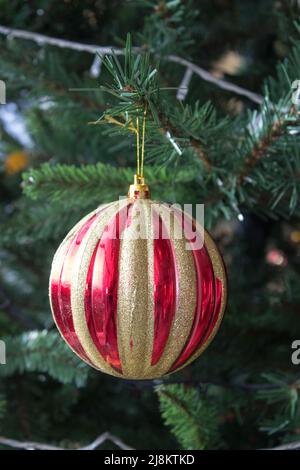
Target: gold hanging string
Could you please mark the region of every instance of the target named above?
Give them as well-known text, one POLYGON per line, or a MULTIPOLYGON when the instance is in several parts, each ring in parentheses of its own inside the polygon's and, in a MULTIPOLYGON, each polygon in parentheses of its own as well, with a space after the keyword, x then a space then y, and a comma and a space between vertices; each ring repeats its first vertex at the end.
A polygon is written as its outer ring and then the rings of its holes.
POLYGON ((136 120, 136 138, 137 156, 137 166, 136 164, 137 170, 137 175, 140 175, 140 141, 139 124, 139 117, 137 117, 136 120))
MULTIPOLYGON (((143 178, 144 176, 145 145, 146 120, 147 112, 147 103, 145 103, 144 108, 143 115, 142 126, 140 126, 140 118, 138 115, 136 118, 136 126, 134 126, 132 119, 123 122, 109 115, 105 115, 103 119, 107 122, 125 128, 125 127, 130 131, 136 134, 136 153, 137 151, 136 160, 136 171, 137 177, 143 178), (140 127, 142 127, 141 134, 140 131, 140 127)), ((99 121, 89 123, 92 124, 100 124, 104 121, 97 120, 99 121)))
MULTIPOLYGON (((150 191, 149 186, 145 183, 144 176, 145 145, 146 120, 147 114, 147 103, 145 103, 142 116, 136 116, 136 124, 135 129, 136 135, 137 169, 136 173, 134 176, 134 183, 129 186, 128 197, 131 199, 150 199, 150 191)), ((137 110, 140 111, 140 108, 137 110)))
MULTIPOLYGON (((109 115, 105 115, 104 118, 104 120, 112 124, 114 124, 124 128, 125 126, 126 128, 127 123, 125 122, 118 121, 118 120, 109 115)), ((130 131, 136 133, 136 129, 133 125, 131 121, 127 127, 130 131)), ((100 122, 94 122, 96 123, 91 123, 94 124, 99 123, 100 125, 100 122)))
POLYGON ((144 175, 144 164, 145 146, 145 136, 146 122, 147 106, 147 102, 145 105, 143 117, 142 135, 142 139, 141 160, 141 166, 140 170, 141 172, 141 177, 145 176, 144 175))

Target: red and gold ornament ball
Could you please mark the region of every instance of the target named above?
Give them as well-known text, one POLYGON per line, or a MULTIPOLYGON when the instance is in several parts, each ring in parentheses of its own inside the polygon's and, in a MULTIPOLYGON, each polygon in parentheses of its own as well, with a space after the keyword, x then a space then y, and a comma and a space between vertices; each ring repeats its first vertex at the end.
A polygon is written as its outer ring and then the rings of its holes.
POLYGON ((192 241, 185 237, 185 229, 181 238, 175 235, 182 226, 183 212, 166 204, 158 205, 149 198, 149 189, 142 179, 136 179, 135 184, 130 186, 130 191, 127 199, 100 206, 81 220, 68 234, 59 247, 54 257, 50 279, 50 301, 54 320, 63 338, 77 355, 91 366, 105 373, 121 378, 133 380, 154 379, 174 372, 188 365, 198 357, 210 343, 218 329, 225 309, 227 293, 225 268, 219 252, 210 235, 188 216, 184 217, 204 240, 201 247, 194 247, 192 241), (140 236, 141 224, 146 232, 146 236, 140 236))

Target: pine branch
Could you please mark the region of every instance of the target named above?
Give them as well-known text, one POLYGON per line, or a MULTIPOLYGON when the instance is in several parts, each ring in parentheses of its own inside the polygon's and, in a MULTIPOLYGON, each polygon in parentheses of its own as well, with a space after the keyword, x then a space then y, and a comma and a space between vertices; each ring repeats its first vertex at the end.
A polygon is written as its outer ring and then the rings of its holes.
MULTIPOLYGON (((157 127, 153 126, 148 129, 148 140, 154 140, 157 132, 167 133, 181 141, 181 147, 185 149, 186 141, 193 147, 196 153, 207 169, 215 165, 214 172, 216 176, 212 179, 206 178, 205 183, 210 184, 209 193, 203 188, 203 200, 209 203, 215 203, 226 197, 228 206, 236 212, 240 212, 240 205, 261 206, 265 211, 269 210, 283 212, 279 205, 279 201, 285 202, 289 199, 289 213, 292 214, 296 209, 298 182, 295 178, 280 191, 280 198, 276 194, 275 187, 272 187, 272 196, 266 202, 261 191, 257 192, 257 184, 264 176, 260 168, 253 174, 253 169, 263 157, 271 156, 269 164, 276 170, 276 178, 270 181, 270 186, 274 183, 280 184, 277 177, 278 173, 274 164, 282 150, 280 146, 283 138, 288 139, 293 129, 297 132, 299 121, 291 113, 291 108, 282 107, 284 103, 289 102, 291 90, 275 104, 266 99, 262 107, 262 130, 251 129, 251 120, 246 130, 235 128, 234 133, 226 131, 226 125, 230 128, 230 122, 225 120, 216 120, 209 107, 203 106, 191 112, 188 106, 180 110, 176 106, 174 112, 170 111, 170 106, 161 99, 157 80, 147 82, 146 77, 154 77, 147 58, 147 65, 142 67, 144 75, 135 79, 133 72, 139 59, 139 55, 134 61, 131 49, 126 46, 125 57, 127 63, 134 64, 129 71, 123 70, 116 58, 107 58, 109 71, 115 77, 116 85, 106 89, 120 98, 121 104, 107 111, 111 115, 132 113, 142 102, 146 102, 157 127), (221 160, 224 150, 215 142, 220 142, 222 138, 222 130, 226 141, 227 163, 221 160), (191 129, 191 125, 198 117, 198 125, 191 129), (238 158, 228 159, 229 152, 238 158), (225 180, 216 175, 225 174, 225 180), (200 130, 199 121, 203 125, 200 130), (209 111, 214 118, 210 118, 209 111), (221 163, 221 168, 217 167, 221 163)), ((162 147, 152 152, 152 158, 160 156, 166 163, 166 148, 162 147)), ((283 177, 290 173, 290 163, 286 162, 283 177)), ((226 203, 219 206, 219 210, 227 211, 226 203)), ((170 162, 174 151, 170 155, 170 162)), ((272 173, 265 172, 268 176, 272 173)))
MULTIPOLYGON (((18 247, 25 246, 28 248, 31 244, 35 244, 42 240, 56 241, 62 238, 66 233, 67 227, 71 228, 85 213, 80 211, 80 207, 76 201, 73 211, 70 206, 67 211, 66 205, 57 200, 51 204, 41 204, 32 200, 29 206, 27 201, 21 199, 16 206, 12 215, 7 222, 2 224, 1 233, 1 247, 7 248, 18 245, 18 247)), ((88 208, 87 201, 82 201, 82 206, 85 210, 88 208)), ((90 210, 95 208, 93 205, 90 210)))
POLYGON ((245 159, 245 168, 239 178, 239 184, 243 183, 249 175, 257 163, 268 154, 268 152, 273 145, 283 136, 285 135, 287 130, 288 126, 292 126, 297 127, 300 123, 300 118, 296 108, 293 104, 288 111, 285 111, 283 115, 277 118, 266 132, 262 134, 261 138, 255 143, 253 148, 251 152, 245 159))
POLYGON ((268 407, 269 413, 261 425, 260 429, 270 435, 281 433, 283 429, 290 430, 292 433, 296 427, 300 417, 299 399, 300 387, 300 381, 282 374, 263 374, 263 376, 275 387, 268 390, 261 390, 257 392, 257 396, 258 400, 262 400, 268 407))
MULTIPOLYGON (((274 216, 287 217, 287 215, 298 214, 297 204, 299 189, 298 167, 299 155, 298 149, 299 131, 299 112, 296 106, 291 102, 292 88, 292 81, 299 75, 300 67, 299 57, 300 47, 300 40, 297 39, 288 58, 277 66, 277 76, 268 80, 265 87, 265 100, 261 107, 260 112, 253 112, 245 124, 245 132, 241 132, 240 128, 236 131, 238 138, 236 145, 238 150, 235 154, 235 166, 234 173, 230 171, 218 189, 206 199, 206 205, 216 205, 229 194, 235 197, 235 207, 248 206, 265 214, 274 216)), ((296 24, 299 33, 300 27, 296 24)))
POLYGON ((194 26, 197 20, 199 13, 192 0, 179 0, 168 2, 162 1, 158 3, 156 0, 138 0, 136 5, 148 8, 146 15, 143 31, 137 34, 140 44, 146 45, 151 52, 163 57, 172 52, 181 53, 186 53, 189 47, 196 42, 194 35, 195 30, 194 26))
POLYGON ((158 110, 159 120, 161 121, 163 134, 169 131, 172 136, 180 140, 180 145, 183 149, 191 147, 195 152, 197 156, 204 165, 204 168, 210 172, 212 169, 213 164, 210 160, 214 160, 215 148, 215 142, 227 134, 228 139, 229 119, 217 119, 216 113, 210 102, 200 106, 197 101, 194 107, 188 105, 172 112, 169 105, 165 104, 165 109, 158 110))
MULTIPOLYGON (((35 41, 39 45, 50 45, 62 48, 66 48, 79 51, 89 52, 93 54, 99 54, 102 56, 106 54, 110 54, 113 50, 116 55, 123 55, 125 50, 109 46, 102 46, 85 44, 47 36, 36 33, 15 29, 0 25, 0 33, 13 39, 13 37, 23 39, 35 41)), ((263 99, 260 95, 252 92, 227 81, 222 79, 218 79, 206 70, 198 66, 187 60, 172 54, 166 57, 165 59, 170 62, 176 63, 190 69, 202 79, 226 90, 245 97, 257 103, 261 103, 263 99)))
POLYGON ((218 421, 215 409, 202 398, 195 388, 188 388, 183 385, 167 385, 165 386, 157 386, 156 388, 160 401, 161 412, 166 424, 171 427, 171 431, 176 437, 182 448, 186 450, 190 449, 197 450, 208 449, 214 446, 216 442, 218 434, 218 421))
POLYGON ((62 340, 57 333, 44 331, 40 332, 36 331, 31 331, 17 336, 2 338, 6 345, 7 361, 6 365, 0 368, 0 376, 4 378, 27 372, 41 372, 49 374, 49 376, 64 384, 75 382, 78 387, 83 386, 86 382, 88 374, 88 367, 74 355, 62 340))
MULTIPOLYGON (((108 164, 98 163, 95 165, 83 165, 79 167, 72 165, 53 165, 45 164, 37 169, 32 169, 24 173, 23 178, 23 187, 25 195, 33 199, 46 199, 56 202, 62 203, 71 191, 73 195, 78 195, 73 202, 68 199, 68 207, 74 203, 74 207, 81 206, 81 201, 88 201, 89 207, 94 204, 108 201, 112 199, 116 199, 121 195, 125 195, 128 189, 128 185, 132 182, 134 172, 134 168, 122 168, 114 167, 108 164)), ((173 175, 168 174, 165 168, 155 169, 149 167, 145 169, 145 176, 152 189, 157 187, 162 188, 167 187, 169 192, 170 183, 185 184, 193 179, 193 168, 186 168, 179 172, 174 179, 173 175)))
MULTIPOLYGON (((289 205, 289 214, 295 213, 298 187, 298 180, 291 174, 291 165, 297 165, 296 158, 294 163, 282 160, 282 145, 287 138, 286 154, 291 144, 289 138, 291 131, 297 131, 298 121, 292 118, 286 110, 282 112, 283 104, 288 98, 283 97, 277 106, 264 104, 262 110, 263 129, 257 134, 257 129, 253 135, 253 115, 248 123, 243 121, 250 126, 246 132, 241 129, 241 122, 234 126, 232 120, 216 119, 214 111, 206 105, 199 107, 174 107, 172 103, 165 103, 160 98, 156 69, 151 66, 148 58, 133 55, 131 45, 127 43, 125 54, 125 67, 121 66, 116 56, 104 59, 109 71, 115 78, 115 84, 107 89, 121 99, 118 104, 104 113, 103 117, 125 115, 131 112, 140 113, 143 108, 143 104, 147 102, 154 119, 147 124, 147 138, 146 142, 148 162, 152 160, 159 167, 168 163, 177 162, 178 153, 174 145, 184 150, 184 159, 180 160, 179 175, 185 174, 184 166, 194 164, 194 178, 187 177, 196 189, 198 199, 206 203, 210 219, 218 217, 222 214, 228 217, 248 206, 257 207, 259 211, 281 215, 289 205), (203 173, 203 166, 198 166, 190 159, 189 148, 209 171, 203 173), (261 181, 267 181, 268 190, 263 192, 261 181), (280 113, 279 123, 275 124, 278 113, 280 113), (172 135, 168 139, 165 131, 172 135), (284 182, 287 177, 290 183, 284 182), (265 159, 266 154, 271 158, 265 159), (278 177, 280 167, 280 180, 278 177)), ((125 178, 122 185, 119 177, 114 172, 115 184, 110 176, 97 194, 91 183, 82 181, 81 189, 90 187, 91 191, 88 199, 91 204, 108 200, 119 195, 121 186, 126 193, 125 178)), ((175 198, 181 200, 186 193, 178 177, 174 182, 170 176, 169 181, 173 182, 175 198)), ((77 207, 87 207, 82 194, 78 191, 77 207)), ((127 131, 118 127, 110 133, 127 131)), ((65 200, 61 182, 61 201, 65 200)), ((59 201, 59 190, 57 186, 55 196, 59 201)), ((26 191, 30 187, 25 181, 26 191)), ((191 167, 186 171, 191 175, 191 167)), ((293 134, 294 143, 297 137, 293 134)), ((165 197, 162 190, 161 198, 165 197)))

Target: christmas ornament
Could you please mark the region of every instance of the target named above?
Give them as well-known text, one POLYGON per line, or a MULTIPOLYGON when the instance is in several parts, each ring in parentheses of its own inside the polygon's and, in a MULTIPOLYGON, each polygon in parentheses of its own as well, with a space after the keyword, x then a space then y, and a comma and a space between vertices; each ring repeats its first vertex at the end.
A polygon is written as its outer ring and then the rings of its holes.
MULTIPOLYGON (((54 257, 50 279, 50 301, 55 322, 61 334, 71 348, 81 359, 102 372, 126 379, 152 379, 174 372, 195 360, 210 343, 219 327, 226 305, 226 276, 222 259, 212 238, 196 221, 176 207, 151 201, 148 187, 143 176, 145 117, 144 115, 141 163, 138 152, 138 173, 129 189, 128 198, 101 206, 81 220, 68 234, 58 249, 54 257)), ((139 135, 137 124, 137 140, 139 135)))

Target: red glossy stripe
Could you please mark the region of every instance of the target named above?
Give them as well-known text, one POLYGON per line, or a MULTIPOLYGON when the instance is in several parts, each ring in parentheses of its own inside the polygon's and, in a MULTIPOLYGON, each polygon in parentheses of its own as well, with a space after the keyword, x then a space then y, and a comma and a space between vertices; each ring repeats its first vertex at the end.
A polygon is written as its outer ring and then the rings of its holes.
POLYGON ((158 230, 159 238, 154 239, 154 338, 151 365, 155 365, 159 360, 165 348, 175 314, 176 310, 178 287, 178 276, 177 269, 173 247, 169 239, 163 238, 163 233, 166 233, 166 229, 160 217, 153 216, 153 222, 158 224, 158 230))
POLYGON ((121 364, 118 350, 117 333, 117 304, 118 282, 119 273, 118 268, 120 248, 120 237, 128 222, 128 212, 131 208, 128 205, 119 211, 112 219, 106 227, 94 251, 89 268, 87 277, 85 295, 85 312, 87 324, 92 338, 96 347, 107 363, 117 371, 122 372, 121 364))
POLYGON ((75 331, 72 314, 71 305, 71 283, 73 272, 74 263, 78 250, 83 239, 94 221, 95 221, 99 214, 97 213, 92 216, 70 240, 65 256, 61 260, 60 269, 57 271, 61 273, 57 279, 53 278, 51 280, 51 296, 54 316, 57 324, 64 338, 73 349, 82 359, 91 364, 81 344, 75 331))
MULTIPOLYGON (((211 336, 218 320, 221 308, 222 294, 222 283, 220 279, 216 278, 215 279, 215 296, 216 294, 215 303, 215 308, 206 332, 203 341, 201 341, 196 349, 193 353, 193 354, 203 346, 204 346, 211 336)), ((180 365, 184 365, 184 362, 183 364, 180 365)))
POLYGON ((208 326, 208 328, 202 344, 205 344, 211 335, 215 327, 220 314, 222 298, 222 288, 223 286, 221 281, 219 278, 215 278, 215 306, 213 315, 210 323, 208 326))
MULTIPOLYGON (((51 299, 53 314, 57 325, 61 333, 67 342, 69 342, 69 331, 65 322, 64 318, 61 314, 59 298, 60 288, 60 278, 64 260, 63 256, 59 261, 60 261, 58 272, 59 272, 59 277, 53 277, 52 275, 50 289, 51 295, 51 299)), ((68 253, 72 239, 71 239, 68 244, 67 249, 68 253)))
MULTIPOLYGON (((196 275, 196 291, 197 293, 194 320, 190 335, 184 348, 170 370, 174 370, 183 364, 202 344, 205 338, 210 324, 211 324, 214 312, 215 300, 215 282, 213 268, 209 255, 204 244, 201 249, 193 249, 193 253, 196 275)), ((187 222, 185 219, 185 225, 187 222)))

